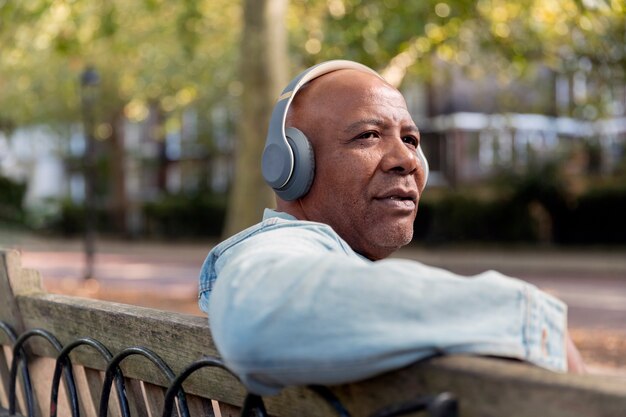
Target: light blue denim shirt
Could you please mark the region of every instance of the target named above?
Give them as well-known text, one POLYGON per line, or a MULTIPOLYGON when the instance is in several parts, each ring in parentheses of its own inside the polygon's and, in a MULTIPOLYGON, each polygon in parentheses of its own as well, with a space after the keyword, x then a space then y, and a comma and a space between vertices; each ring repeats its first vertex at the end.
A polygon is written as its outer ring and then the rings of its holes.
POLYGON ((437 353, 493 355, 521 359, 552 370, 566 371, 566 306, 560 301, 525 282, 490 271, 471 277, 464 277, 414 261, 392 259, 373 262, 357 254, 328 225, 295 219, 286 214, 266 209, 263 221, 217 245, 208 255, 201 271, 199 301, 201 309, 208 313, 211 330, 216 346, 227 366, 237 374, 250 391, 262 395, 274 394, 286 385, 322 384, 327 385, 351 382, 404 366, 437 353))

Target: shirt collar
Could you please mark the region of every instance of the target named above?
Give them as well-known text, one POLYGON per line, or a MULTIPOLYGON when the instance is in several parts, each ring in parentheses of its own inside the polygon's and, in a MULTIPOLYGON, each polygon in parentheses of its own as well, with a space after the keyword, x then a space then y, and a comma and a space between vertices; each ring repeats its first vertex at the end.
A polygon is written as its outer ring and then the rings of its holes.
MULTIPOLYGON (((296 217, 284 212, 280 212, 272 209, 266 208, 263 214, 263 221, 267 220, 271 218, 279 218, 284 220, 295 221, 299 221, 296 217)), ((347 243, 338 235, 333 230, 333 232, 342 243, 345 247, 350 249, 350 251, 365 261, 372 262, 372 261, 362 255, 358 253, 353 251, 347 243)), ((329 226, 324 224, 323 226, 331 228, 329 226)))
POLYGON ((291 215, 284 212, 274 211, 276 210, 266 208, 264 211, 263 216, 263 220, 266 220, 270 218, 277 217, 286 220, 296 220, 298 219, 291 215))

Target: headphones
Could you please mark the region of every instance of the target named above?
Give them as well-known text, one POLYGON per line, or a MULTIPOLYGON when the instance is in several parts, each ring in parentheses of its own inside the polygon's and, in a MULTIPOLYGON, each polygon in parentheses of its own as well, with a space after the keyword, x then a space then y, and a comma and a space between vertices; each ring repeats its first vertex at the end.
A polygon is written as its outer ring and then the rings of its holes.
MULTIPOLYGON (((352 61, 344 60, 331 60, 313 66, 299 74, 289 83, 280 96, 273 110, 262 158, 262 172, 265 180, 281 199, 289 201, 298 199, 307 193, 313 181, 315 164, 313 150, 309 141, 303 132, 295 128, 285 128, 285 122, 288 111, 294 97, 302 86, 314 79, 328 73, 342 69, 352 69, 372 74, 383 79, 378 73, 366 66, 352 61)), ((417 146, 417 156, 425 172, 425 184, 428 178, 429 166, 420 146, 417 146)))

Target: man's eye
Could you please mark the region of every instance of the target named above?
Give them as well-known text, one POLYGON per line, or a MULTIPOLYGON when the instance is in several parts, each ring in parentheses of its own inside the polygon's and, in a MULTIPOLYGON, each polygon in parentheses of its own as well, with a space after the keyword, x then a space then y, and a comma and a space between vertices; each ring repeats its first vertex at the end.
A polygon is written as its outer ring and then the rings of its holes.
POLYGON ((368 139, 375 138, 379 136, 376 132, 372 131, 367 131, 369 132, 365 132, 357 136, 356 139, 368 139))
POLYGON ((402 139, 404 143, 410 144, 411 145, 415 147, 417 147, 419 143, 418 142, 417 138, 413 136, 404 136, 402 139))

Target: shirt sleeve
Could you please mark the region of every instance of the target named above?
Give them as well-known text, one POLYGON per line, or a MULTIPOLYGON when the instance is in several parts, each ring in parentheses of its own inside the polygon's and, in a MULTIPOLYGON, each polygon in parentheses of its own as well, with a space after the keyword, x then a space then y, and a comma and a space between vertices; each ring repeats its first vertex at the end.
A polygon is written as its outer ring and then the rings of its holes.
POLYGON ((413 261, 395 259, 371 262, 318 247, 314 240, 302 245, 269 233, 257 239, 251 239, 230 249, 221 259, 217 269, 219 277, 212 292, 208 306, 209 318, 214 341, 227 366, 237 374, 250 391, 262 395, 274 394, 287 385, 323 384, 328 385, 351 382, 404 366, 439 353, 455 353, 489 355, 521 359, 552 370, 566 371, 565 342, 566 306, 555 298, 522 281, 491 271, 471 277, 464 277, 413 261))

